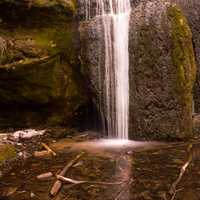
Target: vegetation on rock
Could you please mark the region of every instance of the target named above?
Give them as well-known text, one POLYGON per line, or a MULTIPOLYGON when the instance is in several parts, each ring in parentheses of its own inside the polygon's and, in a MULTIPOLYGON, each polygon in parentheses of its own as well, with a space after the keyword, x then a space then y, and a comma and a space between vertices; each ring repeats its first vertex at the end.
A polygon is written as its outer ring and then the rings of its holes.
MULTIPOLYGON (((194 83, 196 78, 196 65, 193 45, 192 42, 192 33, 187 21, 186 17, 185 17, 180 9, 176 6, 170 6, 167 11, 168 17, 171 23, 171 33, 172 45, 171 54, 173 63, 177 70, 177 84, 176 86, 180 96, 179 100, 183 105, 184 106, 186 111, 186 115, 189 115, 192 119, 192 107, 193 95, 192 95, 194 83)), ((191 128, 187 130, 184 130, 184 132, 188 132, 188 135, 192 135, 192 130, 191 128)))
POLYGON ((0 147, 0 164, 5 161, 13 158, 17 156, 17 154, 14 146, 7 144, 1 144, 0 147))
POLYGON ((78 37, 77 22, 74 16, 75 13, 76 1, 72 0, 63 1, 61 0, 31 0, 29 1, 4 1, 0 3, 1 18, 0 27, 0 61, 0 99, 1 105, 5 105, 11 107, 15 113, 19 113, 18 109, 25 113, 20 116, 12 117, 12 115, 5 111, 0 114, 0 126, 3 125, 12 123, 12 119, 17 117, 18 121, 22 121, 21 116, 25 117, 24 122, 19 124, 29 125, 34 124, 32 117, 40 119, 35 121, 40 124, 48 124, 48 126, 70 124, 77 110, 86 103, 86 92, 82 84, 83 80, 80 73, 78 55, 78 37), (8 118, 8 123, 4 121, 8 118))
POLYGON ((187 21, 187 20, 180 9, 176 6, 172 6, 168 8, 168 16, 171 22, 172 28, 171 37, 173 41, 173 45, 171 53, 173 62, 177 69, 178 79, 178 86, 181 92, 186 91, 184 92, 188 94, 187 95, 183 97, 190 101, 192 96, 191 91, 192 93, 193 85, 195 80, 196 74, 196 65, 195 60, 194 51, 192 43, 192 33, 187 21))

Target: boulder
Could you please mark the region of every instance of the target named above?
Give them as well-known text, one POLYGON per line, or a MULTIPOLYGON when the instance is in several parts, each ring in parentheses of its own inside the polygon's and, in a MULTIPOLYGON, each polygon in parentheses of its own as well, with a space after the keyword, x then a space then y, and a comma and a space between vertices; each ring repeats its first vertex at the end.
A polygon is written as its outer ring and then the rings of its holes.
POLYGON ((2 163, 10 159, 12 159, 17 157, 17 153, 15 147, 13 145, 7 144, 0 144, 0 167, 2 163))
POLYGON ((183 138, 192 137, 192 103, 193 97, 192 92, 196 74, 196 66, 192 40, 192 34, 188 22, 181 9, 176 5, 169 2, 157 1, 141 2, 131 13, 130 32, 130 89, 130 138, 137 138, 163 139, 172 138, 183 138))
MULTIPOLYGON (((130 66, 129 70, 130 86, 130 100, 129 133, 129 138, 146 139, 169 139, 186 138, 192 136, 192 103, 193 97, 192 92, 196 74, 196 66, 192 40, 192 34, 186 18, 183 12, 179 6, 170 2, 159 0, 148 1, 142 1, 132 2, 133 6, 130 18, 129 51, 130 55, 130 66)), ((99 46, 103 44, 102 34, 97 34, 102 32, 101 25, 97 18, 86 21, 80 21, 80 30, 82 53, 82 60, 83 72, 88 78, 92 90, 94 94, 96 104, 104 113, 104 101, 102 101, 102 92, 99 85, 103 84, 103 77, 99 76, 99 72, 104 68, 104 53, 99 46)))
POLYGON ((54 1, 44 0, 40 1, 36 0, 16 1, 3 0, 0 4, 0 98, 0 127, 7 127, 11 126, 18 127, 22 127, 44 125, 70 125, 75 118, 78 118, 77 113, 80 107, 86 105, 87 97, 85 88, 83 85, 84 81, 80 72, 80 66, 78 57, 79 53, 79 38, 75 13, 76 11, 75 2, 71 0, 64 1, 60 0, 52 0, 54 1))

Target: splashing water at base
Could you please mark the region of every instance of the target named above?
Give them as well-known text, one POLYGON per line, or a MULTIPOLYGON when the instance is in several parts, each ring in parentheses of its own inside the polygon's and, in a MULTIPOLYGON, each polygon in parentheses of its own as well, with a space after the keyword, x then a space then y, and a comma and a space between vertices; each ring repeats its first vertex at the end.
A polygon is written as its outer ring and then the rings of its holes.
POLYGON ((102 22, 104 38, 104 45, 101 46, 101 48, 105 48, 104 71, 105 84, 102 84, 103 90, 103 94, 104 104, 106 108, 105 110, 105 114, 107 122, 107 130, 109 138, 115 138, 127 140, 128 138, 128 132, 129 110, 129 59, 128 44, 129 28, 130 4, 129 0, 86 0, 86 18, 90 19, 91 15, 92 3, 95 1, 96 8, 95 13, 95 17, 101 18, 102 22))
POLYGON ((130 140, 120 139, 107 139, 105 140, 99 140, 99 141, 98 145, 99 144, 106 147, 118 147, 127 146, 132 143, 131 142, 130 140))

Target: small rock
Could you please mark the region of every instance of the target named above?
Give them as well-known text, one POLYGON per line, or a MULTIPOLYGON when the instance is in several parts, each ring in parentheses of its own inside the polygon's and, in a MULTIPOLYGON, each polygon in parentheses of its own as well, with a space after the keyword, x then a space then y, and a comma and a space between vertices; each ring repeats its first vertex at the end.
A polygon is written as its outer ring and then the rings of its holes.
POLYGON ((135 152, 132 150, 130 150, 126 152, 128 156, 129 155, 131 155, 135 152))
POLYGON ((32 192, 30 194, 31 199, 32 197, 33 199, 36 195, 32 192))
POLYGON ((19 157, 22 157, 23 155, 22 151, 21 153, 20 151, 18 154, 19 157))
POLYGON ((28 158, 32 156, 28 153, 26 152, 19 152, 18 155, 20 157, 23 159, 27 159, 28 158))

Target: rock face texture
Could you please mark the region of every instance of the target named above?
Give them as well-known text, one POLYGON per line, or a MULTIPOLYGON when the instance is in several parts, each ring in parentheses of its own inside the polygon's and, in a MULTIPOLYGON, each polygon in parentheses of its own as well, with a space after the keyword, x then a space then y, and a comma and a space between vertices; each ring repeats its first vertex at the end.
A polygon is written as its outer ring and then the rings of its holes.
MULTIPOLYGON (((103 32, 100 18, 85 21, 85 5, 83 0, 1 0, 0 5, 0 127, 26 127, 40 125, 68 125, 80 119, 79 112, 88 102, 88 86, 92 93, 90 94, 103 122, 105 109, 101 84, 104 84, 104 77, 99 75, 99 71, 104 68, 104 50, 99 46, 104 44, 103 32)), ((130 62, 130 117, 129 126, 130 138, 164 139, 169 138, 183 138, 192 136, 192 105, 193 97, 192 92, 194 88, 195 111, 199 113, 200 103, 200 55, 200 28, 199 24, 200 14, 200 2, 196 0, 187 1, 183 0, 131 0, 132 8, 130 24, 129 44, 130 62), (196 61, 198 68, 197 79, 195 83, 196 71, 196 61)), ((95 8, 94 2, 90 5, 95 8)))
POLYGON ((102 86, 100 85, 105 84, 104 76, 100 76, 104 74, 103 70, 104 68, 104 53, 106 53, 102 51, 101 45, 104 45, 104 41, 103 34, 99 34, 99 32, 103 32, 101 24, 102 23, 98 20, 93 19, 90 21, 84 21, 80 22, 79 29, 80 33, 81 47, 82 69, 82 73, 86 78, 87 79, 90 90, 93 94, 93 103, 96 104, 98 110, 104 112, 105 109, 100 106, 104 106, 106 105, 99 103, 103 101, 103 91, 101 91, 102 86))
MULTIPOLYGON (((166 1, 137 1, 132 2, 133 6, 131 15, 129 40, 130 66, 130 117, 129 138, 136 138, 159 139, 174 138, 184 138, 192 136, 192 101, 193 97, 192 92, 196 74, 196 66, 192 40, 192 34, 187 20, 179 6, 166 1)), ((93 19, 87 22, 82 22, 80 28, 81 42, 83 49, 82 58, 84 65, 85 74, 88 76, 91 83, 93 92, 96 94, 97 99, 101 99, 102 91, 99 91, 99 85, 102 79, 98 77, 98 68, 103 66, 104 52, 99 51, 98 45, 103 43, 103 38, 98 33, 102 31, 96 20, 97 19, 93 19)))
POLYGON ((18 127, 22 127, 38 125, 58 125, 71 124, 80 107, 86 103, 86 94, 82 83, 83 80, 80 74, 80 66, 78 58, 79 48, 79 39, 77 25, 75 18, 76 7, 75 2, 71 0, 63 1, 53 1, 45 0, 39 1, 35 0, 25 1, 13 1, 5 0, 0 2, 0 96, 0 127, 14 126, 18 127))
POLYGON ((130 89, 130 136, 134 138, 169 138, 182 138, 192 136, 192 92, 196 74, 196 66, 192 42, 192 34, 186 18, 179 7, 168 2, 158 1, 150 1, 152 2, 141 3, 132 11, 130 35, 130 89))

